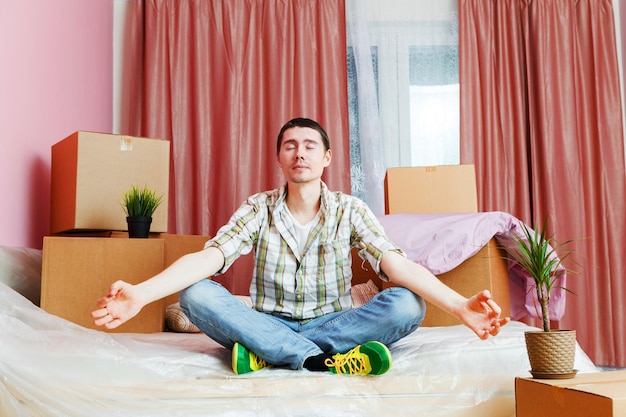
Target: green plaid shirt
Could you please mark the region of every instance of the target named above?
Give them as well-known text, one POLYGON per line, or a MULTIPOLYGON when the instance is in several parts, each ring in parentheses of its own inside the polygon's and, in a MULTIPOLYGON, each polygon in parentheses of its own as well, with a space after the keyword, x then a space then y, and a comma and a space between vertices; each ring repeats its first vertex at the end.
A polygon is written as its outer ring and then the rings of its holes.
POLYGON ((205 246, 218 246, 225 256, 225 264, 218 274, 225 272, 239 256, 255 250, 255 267, 250 289, 250 294, 255 308, 260 311, 300 320, 318 317, 328 313, 351 308, 351 248, 359 247, 359 256, 369 262, 382 279, 387 279, 380 271, 380 261, 385 252, 391 250, 403 252, 387 238, 378 220, 365 203, 357 198, 338 192, 330 192, 326 185, 322 183, 320 220, 312 229, 302 255, 299 251, 295 231, 286 209, 286 187, 253 195, 235 212, 231 218, 205 246))

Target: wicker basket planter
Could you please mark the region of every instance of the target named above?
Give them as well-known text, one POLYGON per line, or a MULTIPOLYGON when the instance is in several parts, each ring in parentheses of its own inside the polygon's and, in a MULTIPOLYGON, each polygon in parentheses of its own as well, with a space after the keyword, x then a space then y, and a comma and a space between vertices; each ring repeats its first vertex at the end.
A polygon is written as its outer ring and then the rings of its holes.
MULTIPOLYGON (((558 279, 564 279, 568 273, 578 273, 564 266, 563 261, 573 253, 563 247, 573 241, 557 242, 553 236, 547 233, 547 218, 540 229, 534 230, 520 221, 521 234, 516 234, 511 237, 512 244, 503 245, 508 255, 508 259, 527 272, 533 280, 536 299, 536 305, 540 307, 540 311, 538 315, 542 320, 542 330, 525 332, 525 337, 528 357, 531 367, 530 371, 534 378, 547 379, 573 378, 577 371, 573 369, 576 346, 576 330, 551 330, 550 325, 551 318, 549 306, 552 288, 559 288, 568 291, 558 279)), ((574 264, 579 265, 570 259, 574 264)))
POLYGON ((575 376, 576 372, 573 368, 574 364, 576 345, 576 330, 553 330, 548 332, 542 331, 529 331, 525 333, 526 346, 531 367, 530 371, 534 378, 549 379, 557 379, 570 378, 575 376))

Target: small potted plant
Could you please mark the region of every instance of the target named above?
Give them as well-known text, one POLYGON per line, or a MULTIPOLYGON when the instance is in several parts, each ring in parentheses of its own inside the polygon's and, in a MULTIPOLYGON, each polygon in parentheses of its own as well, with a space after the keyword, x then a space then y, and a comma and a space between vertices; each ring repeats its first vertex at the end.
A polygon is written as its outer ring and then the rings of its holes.
POLYGON ((133 185, 131 189, 124 193, 122 205, 127 217, 128 230, 130 238, 148 238, 153 214, 157 208, 161 203, 163 195, 157 196, 155 190, 145 187, 141 190, 137 185, 133 185))
POLYGON ((531 367, 531 374, 536 378, 552 379, 573 377, 577 372, 573 369, 576 343, 576 330, 551 330, 549 310, 550 297, 553 289, 558 288, 571 292, 559 284, 559 280, 567 274, 576 272, 565 267, 563 263, 573 253, 565 248, 572 240, 565 241, 561 243, 555 240, 554 235, 547 235, 547 220, 538 231, 533 229, 520 221, 522 234, 512 236, 512 245, 505 247, 509 259, 525 270, 534 281, 535 296, 541 310, 542 330, 525 332, 525 339, 531 367))

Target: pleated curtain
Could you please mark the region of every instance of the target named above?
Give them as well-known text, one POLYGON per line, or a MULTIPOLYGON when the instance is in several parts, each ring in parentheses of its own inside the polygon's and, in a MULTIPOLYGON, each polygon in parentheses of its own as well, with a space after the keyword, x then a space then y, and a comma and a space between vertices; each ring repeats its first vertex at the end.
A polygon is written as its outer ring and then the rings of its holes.
POLYGON ((611 0, 459 0, 459 31, 461 106, 461 163, 475 163, 477 173, 480 211, 499 210, 510 212, 529 224, 537 225, 548 219, 550 232, 560 241, 574 239, 572 256, 580 265, 570 265, 581 273, 568 276, 567 286, 575 294, 568 294, 565 316, 558 325, 562 328, 576 328, 580 344, 597 364, 626 367, 626 329, 621 322, 626 313, 626 266, 624 246, 626 242, 626 195, 621 97, 612 4, 611 0))
MULTIPOLYGON (((131 15, 131 73, 130 134, 147 137, 163 138, 171 140, 170 203, 170 233, 212 235, 248 196, 261 191, 278 187, 284 182, 276 158, 276 137, 281 126, 293 117, 307 117, 317 120, 330 134, 333 159, 323 178, 331 189, 350 192, 347 97, 345 6, 343 0, 136 0, 131 15)), ((238 293, 246 293, 250 275, 250 259, 238 263, 225 279, 229 288, 238 293)))

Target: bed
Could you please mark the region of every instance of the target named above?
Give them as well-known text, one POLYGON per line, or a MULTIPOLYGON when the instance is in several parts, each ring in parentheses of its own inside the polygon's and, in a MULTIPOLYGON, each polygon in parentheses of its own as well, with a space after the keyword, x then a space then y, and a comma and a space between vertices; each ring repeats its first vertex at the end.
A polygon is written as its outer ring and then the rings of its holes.
MULTIPOLYGON (((110 333, 83 327, 44 311, 37 306, 37 274, 41 267, 41 254, 32 249, 2 248, 0 259, 0 327, 0 416, 13 416, 329 416, 427 415, 432 416, 515 416, 514 377, 530 377, 523 332, 532 328, 516 320, 505 326, 499 336, 482 341, 462 325, 423 327, 392 345, 393 367, 387 374, 377 377, 349 377, 303 371, 268 369, 237 377, 230 368, 230 352, 200 333, 159 332, 146 334, 132 333, 110 333)), ((383 226, 411 258, 421 257, 420 262, 441 275, 456 270, 471 258, 476 258, 487 244, 494 240, 506 243, 508 235, 515 231, 516 219, 505 213, 473 213, 440 215, 388 215, 379 217, 383 226), (429 234, 430 239, 418 238, 417 229, 429 234)), ((514 268, 508 268, 511 298, 510 310, 513 318, 533 310, 525 296, 526 281, 514 268)), ((575 366, 580 373, 599 371, 578 345, 575 366)), ((369 280, 356 288, 379 288, 369 280)), ((553 312, 558 315, 564 304, 563 299, 553 312)))

